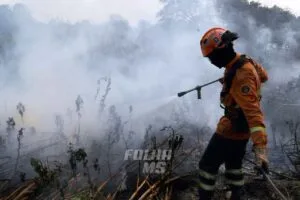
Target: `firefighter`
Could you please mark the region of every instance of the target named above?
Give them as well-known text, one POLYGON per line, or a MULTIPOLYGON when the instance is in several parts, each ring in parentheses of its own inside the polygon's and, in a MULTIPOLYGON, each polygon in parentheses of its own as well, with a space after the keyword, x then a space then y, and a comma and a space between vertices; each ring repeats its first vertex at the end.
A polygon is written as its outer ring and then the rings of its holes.
POLYGON ((212 28, 205 33, 201 39, 200 44, 202 55, 208 58, 211 63, 220 69, 225 68, 223 81, 221 81, 223 86, 220 97, 221 102, 221 106, 224 110, 224 114, 218 122, 216 130, 209 143, 199 163, 199 195, 201 200, 212 199, 216 178, 220 165, 224 163, 226 169, 225 174, 226 182, 230 187, 232 200, 236 200, 241 199, 242 188, 244 183, 242 168, 242 161, 245 154, 247 144, 250 137, 253 143, 253 149, 257 165, 267 171, 268 169, 268 163, 266 150, 267 140, 263 113, 261 109, 260 102, 261 97, 260 90, 262 83, 266 82, 268 78, 266 71, 260 64, 247 56, 236 53, 233 47, 233 41, 238 39, 238 35, 228 30, 221 28, 212 28))

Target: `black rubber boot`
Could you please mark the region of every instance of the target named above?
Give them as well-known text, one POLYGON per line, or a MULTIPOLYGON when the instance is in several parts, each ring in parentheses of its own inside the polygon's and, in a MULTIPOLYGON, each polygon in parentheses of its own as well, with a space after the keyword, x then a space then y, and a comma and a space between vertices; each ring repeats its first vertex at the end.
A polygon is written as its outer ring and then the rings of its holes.
POLYGON ((232 190, 232 194, 230 200, 240 200, 244 199, 242 198, 243 190, 242 192, 242 187, 232 187, 231 192, 232 190))
POLYGON ((199 200, 211 200, 213 196, 213 192, 211 191, 206 191, 202 189, 199 189, 199 200))

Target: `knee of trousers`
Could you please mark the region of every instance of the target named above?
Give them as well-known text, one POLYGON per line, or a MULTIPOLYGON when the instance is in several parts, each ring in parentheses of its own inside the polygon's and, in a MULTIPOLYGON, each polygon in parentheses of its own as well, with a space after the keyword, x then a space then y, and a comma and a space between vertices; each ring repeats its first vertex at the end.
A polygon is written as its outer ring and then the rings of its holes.
POLYGON ((242 169, 226 169, 225 173, 225 177, 226 183, 232 187, 233 189, 235 188, 237 189, 243 186, 244 184, 244 175, 242 169))

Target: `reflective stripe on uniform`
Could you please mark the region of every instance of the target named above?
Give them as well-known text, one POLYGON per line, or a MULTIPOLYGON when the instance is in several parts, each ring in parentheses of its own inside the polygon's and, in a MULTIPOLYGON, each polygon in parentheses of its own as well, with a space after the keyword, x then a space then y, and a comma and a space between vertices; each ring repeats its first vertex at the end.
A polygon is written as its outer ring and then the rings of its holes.
POLYGON ((250 128, 250 132, 252 133, 260 131, 265 132, 265 128, 260 126, 256 126, 258 127, 254 127, 250 128))
POLYGON ((209 191, 213 191, 214 189, 214 185, 211 185, 205 184, 200 181, 199 182, 199 187, 203 189, 204 190, 209 191))
POLYGON ((235 175, 239 175, 243 174, 243 170, 241 169, 229 169, 225 171, 227 172, 226 173, 232 174, 235 175))
POLYGON ((210 191, 214 190, 215 183, 217 176, 216 174, 212 174, 201 169, 199 169, 199 187, 203 189, 203 190, 210 191))
POLYGON ((238 186, 240 186, 244 185, 244 179, 243 170, 241 169, 226 169, 225 174, 225 178, 227 183, 231 185, 238 186))
POLYGON ((216 180, 216 175, 212 174, 209 173, 203 170, 199 169, 199 175, 206 179, 211 180, 216 180))
POLYGON ((227 184, 233 185, 236 186, 243 186, 244 184, 244 180, 234 180, 226 179, 227 184))

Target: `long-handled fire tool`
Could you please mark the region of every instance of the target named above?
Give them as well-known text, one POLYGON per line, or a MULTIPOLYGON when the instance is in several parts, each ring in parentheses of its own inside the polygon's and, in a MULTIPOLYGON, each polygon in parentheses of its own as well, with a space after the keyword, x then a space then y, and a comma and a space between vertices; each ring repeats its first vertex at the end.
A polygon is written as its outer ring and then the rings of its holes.
POLYGON ((203 85, 197 86, 194 88, 189 90, 183 91, 178 93, 178 97, 181 97, 188 93, 192 92, 193 91, 197 91, 197 95, 198 99, 201 99, 201 89, 206 86, 210 85, 217 82, 219 82, 224 78, 219 78, 219 79, 212 81, 203 85))
POLYGON ((260 173, 262 174, 264 178, 272 187, 278 195, 282 200, 288 200, 276 186, 273 181, 272 181, 270 177, 264 169, 256 164, 256 163, 249 159, 245 158, 244 159, 249 162, 255 166, 255 170, 256 168, 259 172, 260 173))

